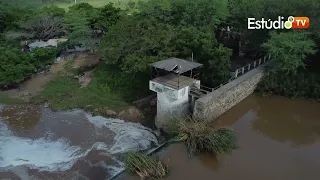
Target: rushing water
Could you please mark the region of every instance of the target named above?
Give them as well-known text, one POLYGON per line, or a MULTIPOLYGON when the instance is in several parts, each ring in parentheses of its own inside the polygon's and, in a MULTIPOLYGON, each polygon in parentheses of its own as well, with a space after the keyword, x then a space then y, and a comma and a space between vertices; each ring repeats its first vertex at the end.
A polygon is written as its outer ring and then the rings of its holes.
POLYGON ((12 106, 0 106, 0 179, 7 178, 11 179, 34 180, 80 179, 100 180, 109 178, 124 168, 121 160, 121 154, 130 150, 143 150, 148 149, 154 145, 158 144, 157 138, 151 130, 139 124, 126 122, 116 119, 109 119, 98 116, 94 117, 81 110, 54 112, 48 109, 32 105, 16 105, 12 106))
MULTIPOLYGON (((294 100, 278 97, 262 97, 250 96, 215 121, 213 125, 225 125, 232 126, 237 134, 239 147, 231 154, 218 159, 212 155, 200 155, 190 159, 185 152, 185 148, 182 144, 178 144, 171 146, 164 151, 164 159, 169 160, 170 174, 166 180, 210 180, 212 179, 219 180, 320 180, 320 104, 304 100, 294 100)), ((130 177, 122 177, 118 179, 124 180, 137 179, 130 177)))

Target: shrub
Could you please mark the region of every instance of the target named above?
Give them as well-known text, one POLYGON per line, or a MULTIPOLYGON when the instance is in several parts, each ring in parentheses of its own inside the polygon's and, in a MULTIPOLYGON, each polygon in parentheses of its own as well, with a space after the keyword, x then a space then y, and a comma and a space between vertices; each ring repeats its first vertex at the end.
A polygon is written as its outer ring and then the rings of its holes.
POLYGON ((271 72, 264 76, 262 80, 258 85, 255 92, 260 95, 270 94, 274 94, 283 96, 291 98, 306 98, 320 101, 320 81, 317 74, 313 74, 308 72, 298 71, 298 73, 291 73, 287 74, 279 72, 271 72))
POLYGON ((171 135, 175 136, 174 140, 183 141, 186 145, 188 150, 192 155, 196 153, 204 152, 211 153, 215 154, 219 156, 227 153, 231 153, 236 147, 236 139, 235 132, 230 128, 226 127, 222 127, 212 128, 208 123, 204 121, 184 120, 177 120, 170 129, 171 131, 171 135))
POLYGON ((35 48, 32 52, 32 54, 35 59, 35 66, 37 69, 40 68, 44 67, 44 66, 53 64, 57 55, 57 49, 55 48, 35 48))
POLYGON ((157 159, 153 157, 151 157, 139 152, 129 152, 124 155, 124 160, 126 167, 126 169, 131 173, 138 175, 141 179, 152 178, 161 178, 165 177, 168 173, 168 167, 164 163, 157 159))
POLYGON ((29 76, 33 73, 35 69, 34 64, 34 58, 28 53, 23 53, 18 49, 14 47, 9 46, 7 47, 0 47, 0 85, 5 85, 3 84, 12 85, 17 84, 23 81, 24 81, 25 78, 29 76))

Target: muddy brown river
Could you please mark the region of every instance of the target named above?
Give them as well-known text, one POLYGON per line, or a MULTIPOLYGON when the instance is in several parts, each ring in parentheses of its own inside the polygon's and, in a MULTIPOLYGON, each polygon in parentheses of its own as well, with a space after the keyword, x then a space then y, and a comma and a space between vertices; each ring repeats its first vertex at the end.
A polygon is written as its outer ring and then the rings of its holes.
MULTIPOLYGON (((125 122, 121 120, 98 117, 94 117, 80 110, 53 112, 49 109, 30 105, 1 106, 0 119, 0 179, 25 180, 45 180, 49 179, 56 180, 62 179, 69 180, 101 180, 108 179, 124 168, 121 158, 122 153, 131 150, 147 149, 158 143, 153 131, 138 124, 125 122)), ((239 148, 232 153, 218 159, 214 156, 202 154, 193 158, 188 157, 185 147, 181 144, 175 144, 163 149, 160 153, 170 166, 170 174, 165 180, 295 180, 320 180, 320 104, 305 100, 292 100, 280 97, 262 97, 250 96, 215 121, 212 125, 227 125, 233 127, 237 134, 239 148)), ((123 173, 117 180, 133 180, 138 179, 123 173)))
MULTIPOLYGON (((170 172, 170 176, 164 180, 270 180, 320 180, 320 104, 305 100, 292 100, 280 97, 261 97, 251 96, 242 102, 218 119, 213 125, 227 125, 233 127, 237 134, 239 148, 229 155, 222 157, 217 160, 216 156, 203 154, 193 158, 188 157, 185 147, 181 144, 176 144, 169 147, 164 150, 164 160, 169 160, 170 172)), ((131 180, 138 179, 123 174, 120 180, 131 180)))

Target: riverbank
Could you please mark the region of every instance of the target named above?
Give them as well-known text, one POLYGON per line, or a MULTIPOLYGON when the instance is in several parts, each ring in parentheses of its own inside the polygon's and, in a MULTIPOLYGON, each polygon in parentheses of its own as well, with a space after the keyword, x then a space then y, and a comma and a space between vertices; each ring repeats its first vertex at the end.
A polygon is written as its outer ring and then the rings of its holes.
POLYGON ((294 99, 307 99, 315 101, 320 102, 320 76, 319 72, 315 72, 303 70, 301 70, 294 74, 292 73, 287 74, 278 72, 270 72, 265 75, 262 79, 255 90, 256 94, 263 96, 274 95, 278 95, 294 99))
POLYGON ((138 122, 148 126, 149 127, 153 127, 154 107, 156 103, 150 106, 150 103, 140 102, 132 104, 122 99, 120 94, 111 90, 109 86, 104 81, 105 73, 103 68, 99 68, 99 62, 100 58, 97 54, 83 53, 78 53, 63 58, 57 63, 52 65, 50 72, 36 74, 22 84, 19 89, 15 89, 7 91, 0 92, 0 103, 7 104, 29 103, 34 104, 43 104, 55 111, 62 110, 68 110, 76 108, 80 108, 96 115, 100 115, 107 117, 118 118, 134 122, 138 122))

